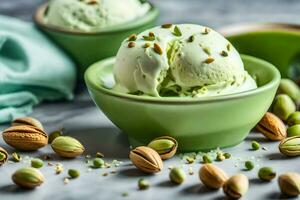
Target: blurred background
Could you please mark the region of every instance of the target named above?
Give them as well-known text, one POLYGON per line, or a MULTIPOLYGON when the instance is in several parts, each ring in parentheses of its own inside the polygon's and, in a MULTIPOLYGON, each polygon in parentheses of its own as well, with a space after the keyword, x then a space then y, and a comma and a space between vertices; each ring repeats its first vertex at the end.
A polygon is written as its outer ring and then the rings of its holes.
MULTIPOLYGON (((169 20, 174 23, 196 23, 210 26, 214 28, 218 28, 232 23, 245 22, 263 22, 270 21, 296 23, 300 23, 300 0, 225 0, 227 1, 221 0, 150 0, 160 8, 161 12, 161 16, 159 20, 159 23, 169 22, 169 20)), ((42 4, 46 0, 1 0, 0 7, 0 14, 14 16, 30 21, 31 17, 38 5, 42 4)))

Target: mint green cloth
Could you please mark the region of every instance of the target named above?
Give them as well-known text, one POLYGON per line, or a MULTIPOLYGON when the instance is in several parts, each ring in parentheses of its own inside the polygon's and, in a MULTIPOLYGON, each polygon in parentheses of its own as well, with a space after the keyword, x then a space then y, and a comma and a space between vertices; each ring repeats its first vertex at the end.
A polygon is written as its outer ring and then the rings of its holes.
POLYGON ((0 123, 8 122, 18 117, 24 116, 32 112, 32 107, 45 100, 52 101, 64 99, 69 100, 73 99, 73 90, 75 86, 76 78, 76 73, 74 64, 66 55, 32 24, 9 17, 4 16, 0 16, 0 123))

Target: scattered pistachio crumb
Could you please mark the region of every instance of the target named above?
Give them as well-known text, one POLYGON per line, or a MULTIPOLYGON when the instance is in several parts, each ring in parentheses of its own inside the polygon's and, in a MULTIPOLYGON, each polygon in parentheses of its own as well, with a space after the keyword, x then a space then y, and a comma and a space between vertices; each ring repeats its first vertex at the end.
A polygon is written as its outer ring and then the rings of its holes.
POLYGON ((268 151, 268 148, 266 147, 262 147, 262 150, 268 151))
POLYGON ((147 48, 151 46, 151 44, 149 43, 145 43, 143 46, 143 48, 147 48))
POLYGON ((228 53, 226 51, 222 51, 220 54, 221 56, 226 57, 228 56, 228 53))
POLYGON ((68 184, 69 182, 69 178, 64 178, 64 182, 63 180, 64 184, 68 184))
POLYGON ((154 41, 155 40, 155 36, 143 36, 143 39, 147 41, 154 41))
POLYGON ((188 164, 190 164, 194 163, 195 159, 192 157, 186 157, 186 160, 188 164))
POLYGON ((52 159, 50 155, 44 155, 43 158, 45 160, 51 160, 52 159))
POLYGON ((107 172, 106 172, 101 175, 105 177, 109 175, 107 172))
POLYGON ((212 161, 211 157, 207 155, 203 155, 202 159, 203 161, 203 163, 212 163, 212 161))
POLYGON ((223 154, 226 159, 229 159, 231 156, 231 154, 226 152, 226 153, 223 154))
POLYGON ((204 52, 208 55, 211 55, 211 53, 209 49, 207 48, 202 48, 204 52))
POLYGON ((203 33, 201 34, 206 35, 211 31, 210 29, 206 27, 203 33))
POLYGON ((12 155, 12 160, 15 162, 20 162, 22 159, 20 155, 16 152, 13 152, 12 155))
POLYGON ((231 49, 231 44, 228 43, 226 47, 227 51, 230 51, 231 49))
POLYGON ((128 43, 128 48, 132 48, 135 47, 136 43, 132 41, 128 43))
POLYGON ((181 36, 182 36, 182 34, 180 28, 177 26, 175 26, 173 31, 172 34, 178 37, 181 36))
POLYGON ((192 35, 188 38, 188 42, 193 42, 195 38, 195 37, 196 36, 192 35))
POLYGON ((190 174, 188 175, 193 175, 194 173, 193 168, 191 167, 189 167, 188 173, 190 174))
POLYGON ((50 166, 54 166, 54 164, 50 162, 48 162, 47 165, 50 166))
POLYGON ((165 28, 171 28, 172 26, 172 24, 168 23, 166 24, 164 24, 160 27, 165 28))
POLYGON ((129 193, 125 192, 121 194, 124 198, 125 197, 129 196, 129 193))
POLYGON ((170 170, 175 167, 171 165, 167 167, 169 168, 168 169, 170 170))
POLYGON ((156 53, 160 55, 164 54, 163 53, 163 51, 160 46, 156 43, 154 43, 154 47, 153 48, 156 53))
POLYGON ((209 64, 213 62, 214 62, 214 58, 210 57, 208 58, 204 61, 204 63, 209 64))
POLYGON ((61 174, 59 173, 63 172, 63 168, 62 164, 57 164, 55 167, 55 173, 57 174, 61 174))
POLYGON ((149 37, 155 37, 155 34, 153 32, 149 32, 148 36, 149 34, 149 37))

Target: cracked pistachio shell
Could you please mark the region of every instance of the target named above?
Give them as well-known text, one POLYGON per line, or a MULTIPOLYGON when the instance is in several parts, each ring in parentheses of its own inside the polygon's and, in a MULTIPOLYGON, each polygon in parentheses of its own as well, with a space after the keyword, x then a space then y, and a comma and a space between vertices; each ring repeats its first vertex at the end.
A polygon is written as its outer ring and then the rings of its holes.
POLYGON ((292 172, 288 172, 288 173, 283 174, 279 176, 278 181, 279 186, 282 193, 289 196, 298 196, 300 193, 300 174, 292 172))
POLYGON ((290 137, 285 139, 280 142, 279 147, 280 152, 285 155, 290 156, 299 156, 300 154, 300 136, 293 136, 295 137, 290 137))
POLYGON ((12 175, 12 179, 14 183, 21 187, 31 189, 41 185, 44 181, 44 177, 42 173, 38 170, 34 168, 30 167, 25 167, 27 168, 22 168, 18 170, 12 175))
POLYGON ((287 95, 285 94, 279 94, 275 99, 273 105, 273 113, 277 116, 284 121, 286 121, 291 113, 295 112, 296 110, 296 106, 292 99, 287 95))
POLYGON ((245 195, 248 190, 249 186, 249 181, 247 177, 243 174, 237 174, 237 175, 230 177, 223 186, 223 190, 226 195, 234 199, 238 199, 245 195))
POLYGON ((298 102, 300 99, 300 90, 297 84, 293 81, 289 79, 281 79, 280 84, 277 91, 278 94, 285 94, 289 96, 294 102, 298 102))
POLYGON ((163 160, 169 159, 169 158, 173 157, 176 153, 178 145, 177 141, 173 138, 168 136, 164 136, 156 138, 149 143, 148 146, 157 152, 163 160))
POLYGON ((200 168, 199 173, 199 177, 203 184, 208 187, 214 189, 218 189, 222 187, 228 179, 229 178, 225 171, 224 171, 220 168, 212 164, 205 164, 200 168))
POLYGON ((6 162, 8 158, 8 154, 6 150, 1 147, 0 148, 0 166, 1 166, 6 162))
POLYGON ((135 166, 142 171, 146 173, 156 173, 162 170, 163 169, 163 165, 162 160, 159 154, 154 150, 148 147, 144 146, 140 146, 132 150, 129 155, 130 159, 135 166))
POLYGON ((85 149, 83 145, 76 139, 69 136, 61 136, 56 138, 55 138, 51 144, 52 149, 59 155, 62 157, 67 157, 71 158, 76 157, 80 155, 84 152, 85 149))
POLYGON ((44 130, 43 126, 40 121, 34 118, 30 117, 22 117, 24 118, 19 118, 15 119, 12 123, 12 126, 14 126, 27 125, 36 127, 42 130, 44 130))
POLYGON ((273 114, 274 113, 267 112, 256 126, 256 129, 260 132, 267 138, 270 140, 277 141, 279 141, 285 138, 287 134, 285 125, 280 118, 273 114))
POLYGON ((42 130, 36 127, 28 125, 21 125, 17 126, 13 126, 3 131, 3 138, 6 143, 15 148, 20 150, 29 151, 36 150, 48 144, 48 135, 42 130))

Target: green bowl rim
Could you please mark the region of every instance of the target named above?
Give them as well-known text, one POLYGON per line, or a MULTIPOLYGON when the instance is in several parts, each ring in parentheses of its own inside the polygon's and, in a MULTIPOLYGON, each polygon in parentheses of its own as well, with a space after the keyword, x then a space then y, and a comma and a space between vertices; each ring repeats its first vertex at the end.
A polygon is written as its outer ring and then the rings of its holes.
POLYGON ((94 36, 108 34, 114 34, 134 29, 140 27, 149 22, 157 19, 159 15, 159 11, 158 8, 151 3, 149 2, 151 9, 143 16, 135 20, 121 24, 117 26, 113 26, 100 31, 95 32, 91 32, 75 31, 65 29, 55 26, 46 24, 43 19, 44 13, 48 6, 48 3, 43 4, 37 8, 36 12, 33 16, 33 20, 36 24, 42 28, 47 29, 51 31, 67 34, 86 36, 94 36))
POLYGON ((165 97, 161 98, 148 96, 141 96, 119 93, 118 93, 103 87, 97 82, 98 78, 96 73, 94 73, 95 69, 101 66, 114 61, 116 57, 111 57, 97 62, 90 66, 86 71, 84 77, 87 87, 94 90, 98 91, 110 96, 121 98, 132 101, 145 102, 151 103, 170 104, 189 104, 208 103, 218 101, 223 101, 240 98, 257 94, 263 92, 272 88, 279 84, 281 76, 280 73, 276 67, 270 63, 261 59, 251 56, 245 55, 241 55, 242 59, 246 59, 253 60, 258 63, 268 68, 272 73, 274 78, 269 82, 262 86, 252 90, 247 91, 234 94, 223 95, 211 97, 204 98, 198 99, 200 98, 193 98, 171 97, 165 97))

